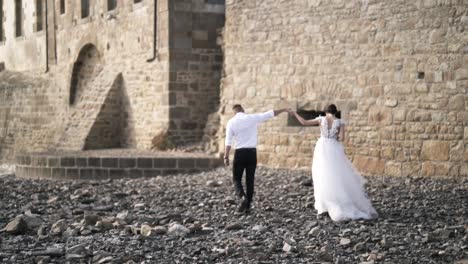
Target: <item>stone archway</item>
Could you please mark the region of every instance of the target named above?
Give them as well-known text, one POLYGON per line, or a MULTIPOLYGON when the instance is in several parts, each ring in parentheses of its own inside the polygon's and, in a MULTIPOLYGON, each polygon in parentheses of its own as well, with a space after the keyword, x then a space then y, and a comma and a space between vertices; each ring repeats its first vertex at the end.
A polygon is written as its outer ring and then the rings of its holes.
POLYGON ((89 85, 99 74, 102 70, 103 66, 99 52, 94 44, 88 43, 82 47, 73 65, 70 84, 69 102, 70 106, 75 106, 78 101, 80 100, 83 93, 89 85))

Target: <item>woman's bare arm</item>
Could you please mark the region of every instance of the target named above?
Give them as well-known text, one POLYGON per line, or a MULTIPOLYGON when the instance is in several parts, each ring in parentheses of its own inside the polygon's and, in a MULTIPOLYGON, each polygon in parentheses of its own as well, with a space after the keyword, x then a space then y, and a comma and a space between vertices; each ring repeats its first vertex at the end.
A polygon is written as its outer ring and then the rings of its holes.
POLYGON ((320 123, 320 121, 315 119, 310 120, 306 120, 300 116, 297 112, 294 111, 293 113, 300 123, 304 126, 308 126, 319 125, 320 123))
POLYGON ((340 141, 344 142, 345 140, 345 127, 343 124, 340 126, 339 139, 340 141))

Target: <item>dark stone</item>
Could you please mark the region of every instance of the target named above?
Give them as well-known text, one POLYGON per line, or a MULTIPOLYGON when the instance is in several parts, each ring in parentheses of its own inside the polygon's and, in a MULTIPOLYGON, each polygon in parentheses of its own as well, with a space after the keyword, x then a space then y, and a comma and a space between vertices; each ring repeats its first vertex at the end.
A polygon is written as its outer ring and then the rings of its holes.
POLYGON ((79 167, 87 167, 88 165, 88 159, 86 158, 76 158, 76 166, 79 167))
POLYGON ((120 168, 135 168, 136 162, 137 161, 133 158, 120 158, 119 165, 120 168))
POLYGON ((179 159, 178 160, 178 168, 183 168, 181 169, 190 168, 194 168, 195 166, 195 161, 194 159, 186 158, 181 158, 179 159))
POLYGON ((151 158, 138 158, 137 161, 137 167, 140 168, 153 168, 153 159, 151 158))
POLYGON ((62 157, 60 160, 60 166, 63 167, 75 167, 75 158, 73 157, 62 157))
POLYGON ((101 158, 97 158, 91 157, 89 158, 88 159, 88 166, 93 167, 101 167, 101 158))
POLYGON ((105 168, 118 168, 118 158, 102 158, 102 167, 105 168))

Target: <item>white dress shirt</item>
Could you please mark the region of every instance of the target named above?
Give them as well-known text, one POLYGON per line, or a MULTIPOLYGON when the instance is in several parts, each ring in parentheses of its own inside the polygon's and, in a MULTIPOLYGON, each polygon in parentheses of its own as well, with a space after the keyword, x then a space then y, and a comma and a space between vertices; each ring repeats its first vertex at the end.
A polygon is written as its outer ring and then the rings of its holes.
POLYGON ((231 146, 234 138, 236 143, 235 149, 246 148, 257 148, 257 136, 258 124, 267 120, 274 117, 274 110, 269 111, 264 113, 256 114, 246 114, 242 112, 238 112, 235 116, 228 121, 226 129, 226 133, 225 146, 231 146))

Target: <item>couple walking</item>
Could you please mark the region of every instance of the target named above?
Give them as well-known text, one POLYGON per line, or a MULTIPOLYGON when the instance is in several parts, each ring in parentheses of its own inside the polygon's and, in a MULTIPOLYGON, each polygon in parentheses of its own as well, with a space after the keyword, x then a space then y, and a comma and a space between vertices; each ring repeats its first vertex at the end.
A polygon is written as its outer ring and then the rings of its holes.
POLYGON ((345 123, 335 115, 339 112, 334 104, 329 105, 325 111, 326 115, 309 120, 304 119, 294 111, 288 109, 272 110, 264 113, 254 114, 246 114, 242 106, 237 104, 233 108, 235 116, 228 121, 226 131, 224 164, 229 167, 229 155, 233 141, 236 141, 233 165, 233 180, 236 193, 243 200, 239 208, 238 212, 248 212, 251 206, 254 190, 255 173, 257 162, 256 150, 257 142, 257 126, 261 123, 282 113, 286 112, 295 116, 303 126, 320 125, 321 135, 315 146, 312 165, 312 173, 314 188, 315 208, 319 214, 327 213, 333 221, 341 221, 357 219, 372 219, 377 217, 377 213, 368 199, 363 186, 365 181, 345 155, 344 148, 340 141, 345 140, 345 123), (245 169, 246 177, 246 193, 242 184, 242 177, 245 169))

